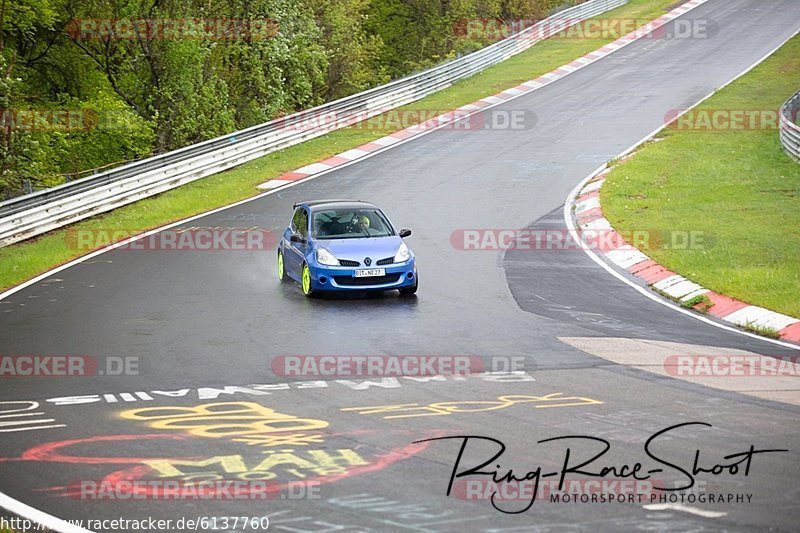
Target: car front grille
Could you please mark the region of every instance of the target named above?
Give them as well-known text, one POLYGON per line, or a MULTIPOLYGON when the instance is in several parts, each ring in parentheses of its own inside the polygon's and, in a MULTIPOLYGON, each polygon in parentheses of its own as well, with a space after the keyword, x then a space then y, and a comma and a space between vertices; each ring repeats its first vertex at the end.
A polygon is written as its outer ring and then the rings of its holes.
POLYGON ((340 259, 339 262, 340 266, 351 267, 357 267, 361 264, 357 261, 342 259, 340 259))
POLYGON ((381 259, 376 262, 376 265, 385 265, 392 264, 394 261, 394 257, 390 257, 382 259, 381 259))
POLYGON ((391 273, 383 276, 365 277, 358 278, 347 276, 335 276, 334 279, 337 284, 343 286, 355 286, 378 285, 393 283, 399 279, 402 273, 391 273))

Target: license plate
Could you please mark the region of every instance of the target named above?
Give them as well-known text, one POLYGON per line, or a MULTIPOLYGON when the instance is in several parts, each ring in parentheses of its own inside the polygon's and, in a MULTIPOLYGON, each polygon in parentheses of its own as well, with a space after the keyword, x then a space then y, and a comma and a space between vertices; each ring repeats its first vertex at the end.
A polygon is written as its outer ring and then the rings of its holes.
POLYGON ((355 271, 355 277, 376 277, 385 275, 385 269, 362 269, 355 271))

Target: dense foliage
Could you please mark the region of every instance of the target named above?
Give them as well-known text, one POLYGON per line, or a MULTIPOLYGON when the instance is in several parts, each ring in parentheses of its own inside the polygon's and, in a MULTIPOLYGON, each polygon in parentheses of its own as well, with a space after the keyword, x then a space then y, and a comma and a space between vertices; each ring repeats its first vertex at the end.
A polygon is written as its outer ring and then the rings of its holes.
POLYGON ((491 36, 463 34, 464 20, 540 18, 573 1, 563 0, 0 0, 0 199, 83 175, 88 171, 191 144, 346 95, 357 92, 486 45, 491 36))

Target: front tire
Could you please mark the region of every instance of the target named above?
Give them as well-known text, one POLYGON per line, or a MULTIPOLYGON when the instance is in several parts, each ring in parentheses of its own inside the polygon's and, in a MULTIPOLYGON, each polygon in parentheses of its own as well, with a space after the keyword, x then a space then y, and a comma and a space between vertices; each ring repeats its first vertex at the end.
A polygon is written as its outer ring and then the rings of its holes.
POLYGON ((289 278, 286 274, 283 253, 279 250, 277 254, 277 261, 278 277, 279 281, 283 283, 288 282, 289 278))
POLYGON ((301 288, 305 296, 310 298, 316 296, 316 292, 314 290, 311 285, 311 279, 310 270, 307 264, 305 262, 302 267, 301 280, 301 288))

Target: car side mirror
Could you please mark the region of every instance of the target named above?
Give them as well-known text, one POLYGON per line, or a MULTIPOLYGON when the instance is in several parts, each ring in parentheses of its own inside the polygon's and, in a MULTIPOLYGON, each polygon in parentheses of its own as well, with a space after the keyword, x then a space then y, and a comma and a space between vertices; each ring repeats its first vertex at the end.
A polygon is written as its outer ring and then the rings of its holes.
POLYGON ((298 234, 292 234, 290 237, 290 241, 294 243, 305 243, 305 239, 304 239, 298 234))
POLYGON ((410 236, 412 233, 413 232, 409 229, 402 229, 399 231, 399 235, 402 239, 403 238, 410 236))

